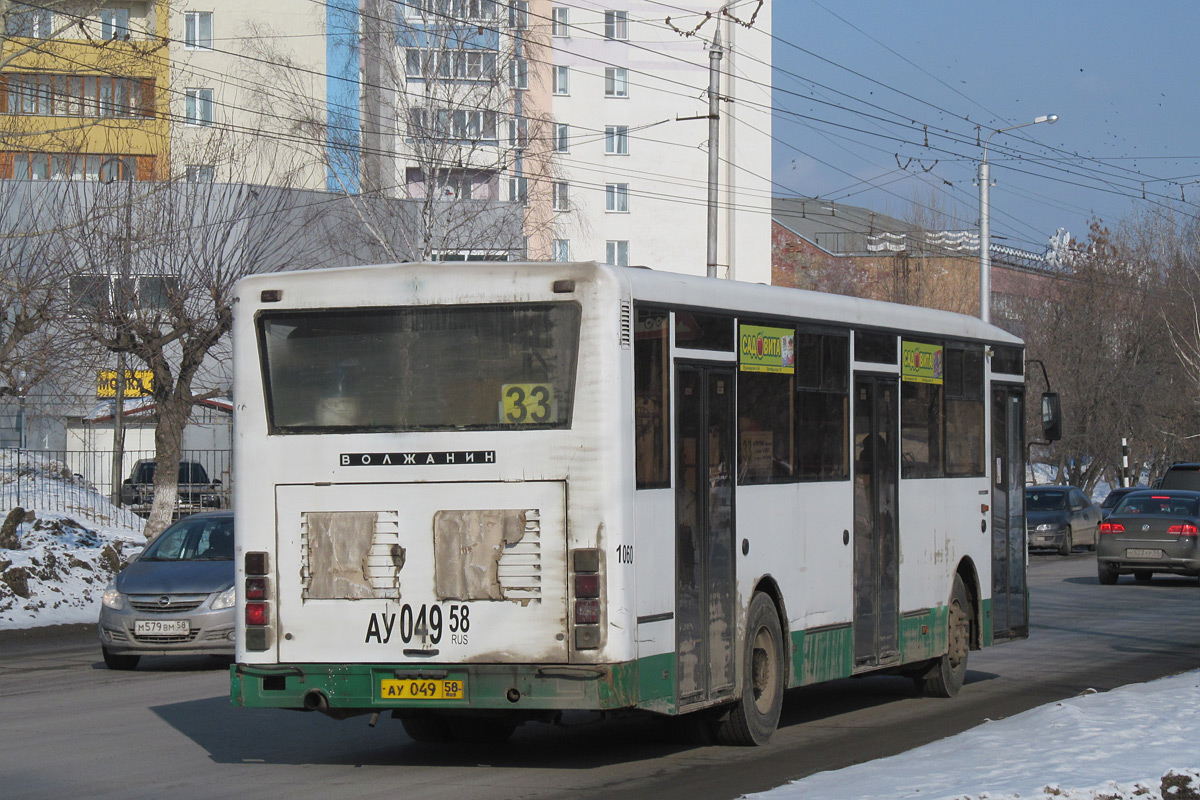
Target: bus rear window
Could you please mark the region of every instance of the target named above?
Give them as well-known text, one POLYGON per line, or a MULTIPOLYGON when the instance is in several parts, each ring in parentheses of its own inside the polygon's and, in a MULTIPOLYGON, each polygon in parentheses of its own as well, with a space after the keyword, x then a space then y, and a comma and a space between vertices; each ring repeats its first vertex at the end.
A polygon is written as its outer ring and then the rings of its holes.
POLYGON ((270 426, 273 433, 490 429, 565 428, 570 424, 581 312, 576 304, 561 303, 269 312, 257 320, 270 426))

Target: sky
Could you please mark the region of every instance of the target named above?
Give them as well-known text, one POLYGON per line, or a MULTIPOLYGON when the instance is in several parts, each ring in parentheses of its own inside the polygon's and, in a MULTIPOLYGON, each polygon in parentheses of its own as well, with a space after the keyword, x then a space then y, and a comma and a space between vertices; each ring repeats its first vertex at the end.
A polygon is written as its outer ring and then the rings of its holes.
POLYGON ((1200 84, 1194 79, 1200 59, 1194 40, 1200 28, 1200 3, 1180 0, 1131 3, 1108 0, 991 3, 938 0, 783 0, 773 3, 773 177, 776 195, 820 197, 908 219, 914 203, 950 216, 945 228, 978 230, 979 198, 975 181, 983 143, 993 131, 1055 113, 1060 120, 993 135, 987 153, 992 176, 989 217, 993 242, 1041 252, 1059 228, 1082 241, 1094 216, 1109 226, 1142 213, 1200 214, 1200 84))

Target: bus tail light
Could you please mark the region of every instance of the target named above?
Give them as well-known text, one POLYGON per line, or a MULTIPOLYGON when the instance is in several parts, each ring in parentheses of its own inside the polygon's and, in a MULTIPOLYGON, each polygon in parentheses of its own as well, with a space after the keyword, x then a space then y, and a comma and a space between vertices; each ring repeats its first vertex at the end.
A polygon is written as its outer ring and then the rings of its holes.
POLYGON ((1195 537, 1200 535, 1200 531, 1195 524, 1188 523, 1184 523, 1171 526, 1168 530, 1168 533, 1177 535, 1183 537, 1195 537))
POLYGON ((1123 525, 1119 523, 1107 522, 1102 522, 1099 527, 1099 534, 1120 534, 1125 532, 1125 529, 1123 525))
POLYGON ((576 650, 599 649, 601 641, 601 552, 597 549, 588 548, 573 550, 571 563, 573 568, 573 601, 574 643, 576 650))
POLYGON ((269 604, 269 554, 262 551, 253 551, 245 553, 244 560, 245 581, 243 595, 245 602, 244 610, 245 632, 245 650, 250 651, 265 651, 269 649, 271 638, 269 604))

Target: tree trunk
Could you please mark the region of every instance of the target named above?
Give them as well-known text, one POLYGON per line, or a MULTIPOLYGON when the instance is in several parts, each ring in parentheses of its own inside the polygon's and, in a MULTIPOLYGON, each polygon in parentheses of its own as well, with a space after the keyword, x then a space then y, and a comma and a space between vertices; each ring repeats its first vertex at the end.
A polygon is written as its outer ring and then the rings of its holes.
POLYGON ((151 540, 155 538, 172 523, 177 504, 179 464, 182 458, 182 446, 183 432, 191 407, 189 387, 183 395, 177 390, 156 398, 158 402, 158 421, 155 432, 156 462, 153 502, 145 530, 146 537, 151 540))

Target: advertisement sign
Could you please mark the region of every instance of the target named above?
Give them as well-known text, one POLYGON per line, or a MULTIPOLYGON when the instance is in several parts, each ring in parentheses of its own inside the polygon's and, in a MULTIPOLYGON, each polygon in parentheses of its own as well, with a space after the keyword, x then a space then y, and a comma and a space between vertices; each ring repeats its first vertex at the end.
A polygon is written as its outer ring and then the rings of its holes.
POLYGON ((744 372, 757 372, 793 374, 795 367, 795 330, 791 328, 779 328, 741 324, 739 332, 739 369, 744 372))
MULTIPOLYGON (((137 398, 150 396, 153 386, 153 372, 149 370, 126 370, 124 398, 137 398)), ((115 398, 117 394, 117 370, 98 370, 97 398, 115 398)))
POLYGON ((944 346, 907 341, 902 341, 902 379, 906 381, 942 385, 944 376, 944 346))

